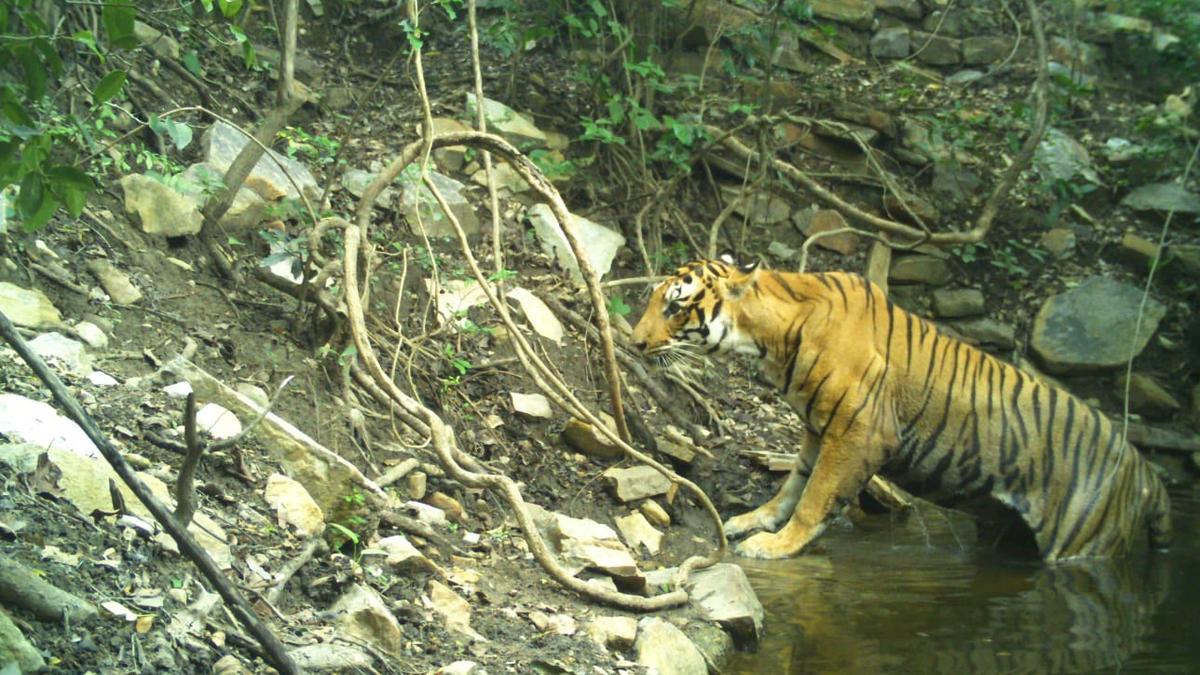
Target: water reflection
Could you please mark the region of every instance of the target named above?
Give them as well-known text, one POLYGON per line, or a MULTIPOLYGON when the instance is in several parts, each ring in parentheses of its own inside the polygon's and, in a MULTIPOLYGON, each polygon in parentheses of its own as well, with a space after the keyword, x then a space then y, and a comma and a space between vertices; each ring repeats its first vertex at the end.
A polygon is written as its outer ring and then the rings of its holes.
MULTIPOLYGON (((814 553, 786 561, 737 560, 745 567, 767 610, 767 634, 757 654, 739 654, 731 673, 1072 673, 1139 670, 1188 672, 1199 665, 1200 645, 1194 644, 1194 597, 1180 596, 1200 570, 1195 542, 1182 542, 1168 555, 1144 553, 1116 561, 1090 561, 1049 565, 1018 560, 977 544, 970 522, 952 514, 948 518, 927 512, 924 518, 872 517, 855 527, 828 531, 814 553), (1170 595, 1173 574, 1177 593, 1170 595)), ((1190 495, 1174 495, 1180 539, 1195 531, 1197 500, 1190 495)))

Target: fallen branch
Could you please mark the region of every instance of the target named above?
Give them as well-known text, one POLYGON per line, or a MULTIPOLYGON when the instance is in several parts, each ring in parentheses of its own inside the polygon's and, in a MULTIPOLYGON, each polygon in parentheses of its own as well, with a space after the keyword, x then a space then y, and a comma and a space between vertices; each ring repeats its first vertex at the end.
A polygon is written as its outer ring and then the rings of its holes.
POLYGON ((76 622, 87 620, 96 615, 98 610, 90 603, 49 583, 20 563, 6 556, 0 556, 0 605, 7 607, 19 607, 29 611, 40 620, 76 622))
POLYGON ((177 522, 165 505, 158 501, 78 402, 66 389, 60 380, 28 346, 5 314, 0 311, 0 335, 7 341, 48 388, 57 402, 84 431, 119 476, 176 543, 182 554, 191 559, 241 622, 263 647, 265 657, 280 673, 291 674, 299 672, 283 645, 265 624, 259 620, 251 607, 216 564, 185 528, 177 522))
POLYGON ((327 545, 322 537, 311 537, 299 553, 290 559, 286 565, 275 576, 275 584, 264 595, 264 599, 273 606, 277 603, 287 584, 314 556, 317 552, 323 552, 327 550, 327 545))

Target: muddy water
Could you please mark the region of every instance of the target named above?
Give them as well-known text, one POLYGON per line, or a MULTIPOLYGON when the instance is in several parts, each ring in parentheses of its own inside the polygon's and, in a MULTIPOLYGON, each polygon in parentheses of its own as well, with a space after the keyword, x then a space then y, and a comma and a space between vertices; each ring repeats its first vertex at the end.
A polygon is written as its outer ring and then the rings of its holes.
POLYGON ((1196 673, 1200 665, 1200 488, 1172 489, 1177 542, 1169 553, 1153 555, 1144 550, 1124 561, 1042 565, 997 554, 976 542, 973 527, 966 521, 928 513, 924 518, 872 517, 852 530, 847 526, 827 530, 816 553, 785 561, 741 561, 767 611, 767 634, 756 654, 738 654, 730 673, 1044 673, 1141 672, 1196 673))

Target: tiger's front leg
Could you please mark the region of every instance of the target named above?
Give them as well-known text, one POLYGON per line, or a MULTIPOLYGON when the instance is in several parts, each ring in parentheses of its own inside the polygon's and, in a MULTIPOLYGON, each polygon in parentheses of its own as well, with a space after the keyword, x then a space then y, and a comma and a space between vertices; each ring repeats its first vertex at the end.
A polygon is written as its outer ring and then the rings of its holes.
POLYGON ((809 474, 816 461, 820 445, 820 438, 806 430, 802 442, 802 448, 788 477, 775 496, 755 509, 729 519, 722 525, 727 538, 736 538, 757 530, 776 530, 791 516, 800 500, 809 474))
POLYGON ((866 434, 845 433, 837 437, 825 436, 818 458, 802 495, 787 524, 776 533, 762 532, 751 537, 736 547, 735 553, 747 557, 773 559, 794 556, 804 549, 810 542, 822 533, 836 506, 854 498, 883 463, 879 443, 871 443, 866 434))

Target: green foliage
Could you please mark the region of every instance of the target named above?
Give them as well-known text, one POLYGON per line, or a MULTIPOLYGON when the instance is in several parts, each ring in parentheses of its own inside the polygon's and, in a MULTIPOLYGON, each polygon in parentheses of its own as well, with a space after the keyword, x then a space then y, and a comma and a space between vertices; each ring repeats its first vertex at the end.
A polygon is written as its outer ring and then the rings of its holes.
POLYGON ((1147 76, 1164 85, 1165 90, 1172 91, 1194 82, 1196 74, 1200 67, 1200 14, 1195 0, 1120 0, 1115 11, 1151 21, 1159 31, 1179 39, 1160 50, 1154 48, 1152 36, 1139 34, 1126 41, 1116 51, 1132 65, 1143 70, 1147 76))
POLYGON ((610 314, 621 316, 627 316, 632 310, 631 308, 620 295, 614 295, 608 300, 607 308, 610 314))

